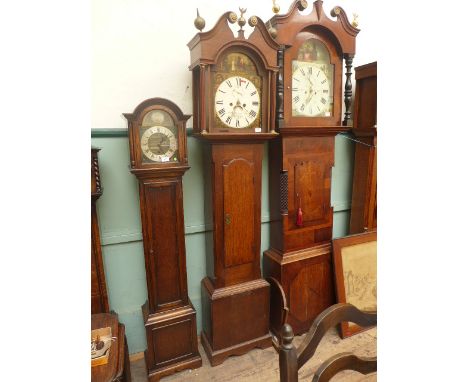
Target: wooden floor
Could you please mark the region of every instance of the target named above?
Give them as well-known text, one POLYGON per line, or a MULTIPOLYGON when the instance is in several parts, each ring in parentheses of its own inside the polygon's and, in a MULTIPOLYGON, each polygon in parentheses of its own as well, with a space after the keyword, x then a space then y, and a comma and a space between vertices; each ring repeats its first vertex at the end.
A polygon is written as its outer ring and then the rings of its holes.
MULTIPOLYGON (((279 382, 278 355, 272 347, 264 350, 256 349, 242 356, 235 356, 228 358, 222 365, 211 367, 202 347, 200 344, 199 348, 203 363, 201 368, 193 370, 187 370, 161 379, 162 382, 177 382, 181 381, 200 382, 279 382)), ((320 344, 314 357, 302 367, 299 373, 299 380, 311 382, 314 372, 322 362, 331 356, 340 352, 351 351, 360 356, 372 357, 376 355, 377 329, 373 328, 367 331, 342 340, 335 329, 330 329, 320 344)), ((353 371, 345 371, 332 378, 333 382, 377 381, 376 374, 365 376, 353 371)), ((147 382, 144 358, 131 362, 132 382, 147 382)), ((304 336, 294 338, 294 344, 296 348, 304 336)))

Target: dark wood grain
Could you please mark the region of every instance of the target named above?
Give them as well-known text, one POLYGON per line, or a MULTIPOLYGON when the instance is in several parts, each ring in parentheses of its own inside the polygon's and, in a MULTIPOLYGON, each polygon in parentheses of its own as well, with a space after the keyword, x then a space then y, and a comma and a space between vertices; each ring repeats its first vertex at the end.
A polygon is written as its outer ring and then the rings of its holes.
POLYGON ((138 178, 139 186, 140 206, 148 296, 148 300, 142 307, 148 346, 145 355, 149 381, 156 381, 165 376, 184 369, 201 367, 201 360, 197 345, 196 312, 188 298, 184 226, 182 176, 189 168, 187 161, 186 122, 190 115, 184 115, 178 107, 170 101, 162 98, 152 98, 139 104, 133 113, 124 114, 128 121, 131 168, 131 172, 138 178), (175 122, 178 129, 178 143, 179 157, 176 162, 156 163, 143 163, 140 141, 140 129, 144 116, 154 110, 161 110, 167 112, 175 122))
POLYGON ((359 357, 351 353, 341 353, 331 357, 321 365, 314 375, 312 382, 327 382, 340 372, 346 370, 353 370, 365 375, 376 372, 377 370, 377 361, 376 357, 359 357))
MULTIPOLYGON (((292 329, 289 324, 285 324, 281 331, 281 345, 279 349, 280 377, 280 382, 298 382, 298 370, 310 359, 314 356, 317 348, 326 332, 331 328, 344 321, 352 322, 364 327, 375 326, 377 323, 377 312, 365 312, 361 311, 351 304, 338 303, 331 306, 317 316, 307 334, 297 349, 292 344, 292 340, 294 336, 292 329)), ((337 373, 346 369, 350 369, 362 372, 366 374, 376 370, 376 358, 371 358, 365 359, 343 354, 339 354, 331 357, 320 367, 314 377, 313 381, 327 381, 337 373)))
MULTIPOLYGON (((307 7, 307 1, 295 0, 284 15, 275 15, 269 22, 278 32, 276 40, 284 49, 284 60, 282 53, 278 53, 278 62, 283 64, 279 71, 284 79, 284 101, 281 110, 277 108, 276 115, 280 128, 280 137, 271 141, 269 145, 269 186, 271 223, 270 230, 270 249, 263 254, 264 275, 276 278, 283 287, 289 307, 288 321, 297 335, 307 330, 316 316, 334 302, 334 292, 331 261, 331 243, 333 228, 333 209, 331 205, 331 173, 334 162, 335 135, 349 130, 342 122, 342 105, 344 96, 342 79, 344 55, 353 55, 355 51, 355 40, 359 30, 352 26, 342 8, 335 7, 330 18, 324 13, 321 0, 314 1, 311 12, 300 13, 307 7), (292 74, 293 60, 297 59, 302 44, 309 39, 314 39, 325 45, 330 57, 330 64, 334 65, 333 106, 331 115, 320 117, 293 116, 292 103, 292 74)), ((272 323, 271 330, 278 336, 278 328, 272 323)))
POLYGON ((355 68, 356 78, 356 90, 354 106, 354 120, 352 132, 358 142, 355 145, 355 153, 353 183, 350 223, 350 234, 354 234, 376 229, 377 225, 377 109, 377 62, 375 62, 355 68))
POLYGON ((96 206, 96 202, 102 194, 102 189, 99 169, 98 156, 99 148, 91 148, 91 314, 109 312, 109 308, 107 292, 106 281, 102 256, 102 251, 100 237, 100 232, 96 206))

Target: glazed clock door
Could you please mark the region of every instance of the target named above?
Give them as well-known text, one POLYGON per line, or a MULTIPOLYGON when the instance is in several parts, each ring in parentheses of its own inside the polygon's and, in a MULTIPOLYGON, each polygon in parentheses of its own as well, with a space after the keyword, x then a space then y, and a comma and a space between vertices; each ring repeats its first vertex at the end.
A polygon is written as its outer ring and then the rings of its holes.
POLYGON ((326 43, 327 39, 308 32, 303 32, 298 35, 294 46, 286 50, 286 60, 285 83, 286 87, 285 98, 286 111, 285 120, 285 125, 309 126, 307 125, 322 126, 339 125, 341 116, 341 79, 342 71, 341 64, 336 51, 332 44, 326 43))
POLYGON ((231 52, 226 54, 221 60, 213 74, 214 81, 213 93, 214 105, 212 117, 216 128, 228 132, 239 132, 240 130, 247 129, 257 132, 261 132, 262 120, 262 84, 263 80, 253 60, 245 54, 241 52, 231 52))
POLYGON ((144 116, 140 129, 140 147, 142 155, 142 163, 159 163, 178 162, 179 153, 178 134, 178 129, 169 113, 163 110, 152 110, 144 116))

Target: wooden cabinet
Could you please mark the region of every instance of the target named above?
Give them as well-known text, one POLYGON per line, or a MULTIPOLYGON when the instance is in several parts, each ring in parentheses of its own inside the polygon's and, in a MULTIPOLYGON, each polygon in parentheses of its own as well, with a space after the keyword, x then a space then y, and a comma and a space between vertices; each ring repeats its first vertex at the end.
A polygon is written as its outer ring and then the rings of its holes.
POLYGON ((100 176, 98 158, 98 153, 100 149, 96 148, 91 148, 91 240, 91 310, 92 314, 109 312, 109 309, 105 276, 100 238, 100 233, 96 206, 96 202, 102 194, 102 190, 100 176))
POLYGON ((377 62, 374 62, 361 66, 355 68, 356 84, 353 128, 352 132, 358 142, 355 145, 355 156, 350 224, 350 234, 354 234, 377 229, 377 62))
POLYGON ((202 362, 198 350, 196 320, 196 312, 188 296, 187 285, 182 182, 182 177, 189 168, 187 160, 186 141, 186 122, 190 115, 184 115, 177 105, 168 100, 154 97, 143 102, 130 114, 124 114, 128 121, 129 128, 131 172, 138 178, 148 299, 142 308, 148 346, 145 355, 149 381, 156 381, 165 376, 181 370, 200 367, 202 362))
MULTIPOLYGON (((325 15, 320 0, 314 1, 311 12, 300 13, 307 7, 307 1, 295 0, 286 14, 274 16, 269 23, 278 31, 276 40, 282 47, 278 53, 278 64, 280 68, 278 79, 278 96, 276 114, 280 137, 270 142, 269 154, 270 166, 269 188, 270 192, 270 212, 272 219, 270 231, 270 249, 263 254, 265 276, 273 277, 282 285, 289 307, 288 321, 297 335, 309 329, 316 316, 334 302, 334 293, 331 252, 331 243, 333 227, 333 209, 331 205, 331 173, 334 161, 335 134, 346 131, 350 113, 351 88, 350 71, 355 50, 355 37, 359 31, 350 24, 343 9, 336 6, 332 12, 333 20, 325 15), (346 84, 342 85, 343 61, 346 62, 346 84), (345 104, 344 119, 342 120, 342 100, 345 104)), ((278 336, 277 327, 272 323, 270 329, 278 336)))

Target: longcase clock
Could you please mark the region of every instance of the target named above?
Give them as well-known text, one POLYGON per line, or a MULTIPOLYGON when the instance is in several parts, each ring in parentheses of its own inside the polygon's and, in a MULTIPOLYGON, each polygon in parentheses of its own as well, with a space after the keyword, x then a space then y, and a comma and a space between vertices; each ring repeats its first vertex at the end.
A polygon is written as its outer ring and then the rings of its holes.
POLYGON ((188 296, 187 286, 182 183, 182 176, 188 170, 186 136, 186 122, 190 115, 184 115, 177 105, 163 98, 153 98, 145 101, 138 105, 132 114, 124 114, 128 122, 131 168, 131 172, 138 178, 148 296, 148 300, 142 307, 148 345, 145 355, 149 381, 157 381, 162 377, 180 370, 201 367, 201 360, 197 345, 196 312, 188 296))
POLYGON ((275 104, 278 44, 271 38, 263 22, 254 16, 249 19, 249 25, 254 28, 249 38, 245 38, 243 27, 246 22, 243 16, 245 9, 241 9, 240 18, 233 12, 226 12, 210 31, 197 33, 188 44, 191 55, 190 69, 193 75, 194 136, 204 142, 205 220, 212 223, 213 230, 207 236, 207 277, 202 280, 203 325, 201 341, 212 365, 220 364, 230 355, 242 354, 255 347, 265 348, 271 345, 269 330, 269 285, 261 276, 260 265, 261 181, 263 146, 265 141, 276 136, 275 130, 274 109, 275 104), (228 24, 237 22, 241 28, 235 37, 228 24))
POLYGON ((280 137, 270 143, 270 212, 273 221, 270 231, 270 248, 263 256, 265 275, 276 278, 282 284, 289 306, 288 320, 297 335, 308 330, 314 318, 334 301, 334 294, 331 259, 331 245, 333 222, 333 208, 331 204, 331 173, 334 162, 334 146, 336 133, 346 131, 350 116, 351 86, 350 71, 355 48, 355 38, 359 30, 350 24, 343 10, 339 7, 333 8, 332 15, 337 17, 336 21, 329 18, 324 14, 321 0, 315 1, 310 14, 300 13, 308 6, 305 0, 296 0, 285 15, 276 15, 269 21, 277 33, 276 41, 282 46, 277 56, 280 72, 278 79, 278 97, 276 115, 280 137), (346 60, 346 82, 344 89, 345 112, 342 120, 343 87, 342 83, 343 60, 346 60))
POLYGON ((354 104, 353 127, 352 132, 358 142, 355 144, 355 154, 351 211, 350 218, 350 234, 359 233, 377 229, 377 62, 355 67, 356 87, 354 104))
POLYGON ((104 269, 100 237, 100 232, 96 204, 97 201, 102 194, 102 190, 98 158, 98 153, 101 149, 92 147, 91 150, 91 236, 92 240, 91 249, 91 312, 92 314, 109 312, 109 308, 104 269))

